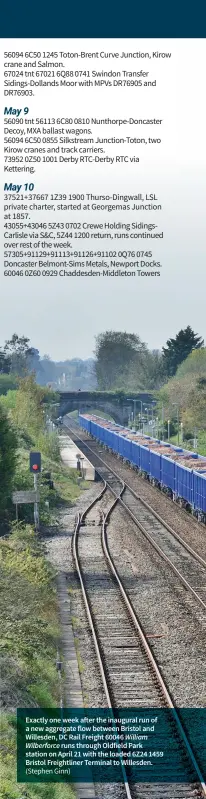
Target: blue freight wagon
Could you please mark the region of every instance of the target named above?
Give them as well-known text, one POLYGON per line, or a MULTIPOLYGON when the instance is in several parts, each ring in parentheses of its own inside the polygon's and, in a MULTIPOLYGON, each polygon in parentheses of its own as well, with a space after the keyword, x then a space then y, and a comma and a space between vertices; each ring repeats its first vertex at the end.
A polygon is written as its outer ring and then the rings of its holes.
POLYGON ((138 468, 139 470, 140 466, 140 447, 139 443, 133 440, 132 439, 131 446, 131 454, 132 464, 138 468))
POLYGON ((157 454, 154 450, 150 450, 150 476, 153 480, 153 481, 159 485, 161 485, 161 481, 162 461, 162 457, 158 452, 157 454))
POLYGON ((125 436, 122 436, 121 434, 120 438, 119 453, 123 458, 129 462, 131 462, 131 447, 132 441, 125 436))
POLYGON ((143 447, 145 446, 140 445, 140 470, 150 475, 150 451, 148 447, 143 447))
POLYGON ((194 489, 193 487, 194 501, 194 508, 201 512, 206 520, 206 472, 204 473, 193 471, 193 481, 194 489))
POLYGON ((174 495, 175 493, 176 488, 175 471, 175 461, 165 455, 161 455, 161 484, 169 489, 174 495))
POLYGON ((86 431, 90 433, 91 429, 91 420, 89 418, 82 416, 81 417, 81 425, 86 431))
POLYGON ((90 418, 80 414, 79 419, 79 424, 104 445, 145 474, 151 480, 170 493, 173 498, 181 501, 186 507, 190 507, 198 518, 206 522, 206 458, 197 454, 152 438, 148 436, 141 436, 140 441, 128 438, 126 429, 112 423, 111 424, 100 418, 90 418), (177 460, 172 458, 172 453, 176 456, 180 456, 186 461, 187 465, 183 464, 177 460), (196 469, 190 468, 190 463, 197 462, 196 469), (153 447, 157 443, 158 453, 153 447), (168 457, 164 452, 168 448, 168 457), (200 467, 205 464, 205 469, 200 467), (162 448, 164 454, 160 453, 162 448))
POLYGON ((183 466, 178 463, 175 463, 175 469, 176 483, 175 488, 177 496, 184 499, 186 503, 193 507, 193 470, 183 466))

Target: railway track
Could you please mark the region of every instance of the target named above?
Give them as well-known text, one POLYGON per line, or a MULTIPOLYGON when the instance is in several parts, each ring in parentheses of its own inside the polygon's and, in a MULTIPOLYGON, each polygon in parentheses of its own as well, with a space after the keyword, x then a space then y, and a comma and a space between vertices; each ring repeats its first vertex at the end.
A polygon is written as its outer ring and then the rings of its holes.
POLYGON ((67 422, 65 428, 81 449, 91 460, 99 475, 109 487, 115 498, 130 516, 136 525, 161 558, 173 572, 192 600, 201 607, 201 620, 205 625, 206 595, 206 561, 191 547, 183 540, 179 534, 156 513, 146 501, 141 499, 139 495, 110 468, 101 456, 102 452, 96 444, 95 452, 79 435, 76 427, 70 427, 67 422))
POLYGON ((168 707, 172 709, 172 721, 168 721, 167 737, 170 742, 170 753, 175 752, 177 760, 177 777, 185 773, 184 782, 170 783, 170 756, 167 763, 168 782, 163 784, 138 784, 133 782, 134 775, 131 768, 122 767, 122 783, 119 796, 127 795, 127 799, 150 799, 190 799, 206 797, 206 788, 203 776, 182 724, 179 714, 174 705, 163 675, 154 656, 146 635, 110 554, 107 536, 107 528, 112 514, 124 489, 124 485, 112 472, 108 474, 104 465, 105 477, 101 476, 103 487, 99 495, 78 518, 73 538, 73 554, 83 596, 85 607, 100 671, 106 703, 109 708, 115 707, 128 708, 153 707, 157 708, 168 707))

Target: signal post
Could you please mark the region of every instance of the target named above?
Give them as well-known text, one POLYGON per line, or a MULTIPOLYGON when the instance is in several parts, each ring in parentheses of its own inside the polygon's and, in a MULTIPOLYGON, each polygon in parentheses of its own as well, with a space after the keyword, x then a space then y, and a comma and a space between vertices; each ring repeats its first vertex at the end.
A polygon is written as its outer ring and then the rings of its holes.
POLYGON ((41 471, 41 453, 39 452, 35 452, 31 451, 30 454, 30 472, 32 472, 34 476, 34 489, 35 493, 34 512, 34 519, 35 529, 39 531, 39 514, 38 491, 38 475, 41 471))

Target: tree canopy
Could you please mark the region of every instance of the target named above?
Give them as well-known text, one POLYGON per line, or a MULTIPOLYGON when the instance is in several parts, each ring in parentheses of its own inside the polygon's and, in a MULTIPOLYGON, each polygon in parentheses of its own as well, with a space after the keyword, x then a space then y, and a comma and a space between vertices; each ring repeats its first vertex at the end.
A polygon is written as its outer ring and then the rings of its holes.
POLYGON ((178 367, 188 356, 193 350, 202 348, 204 344, 204 340, 194 332, 189 325, 186 328, 179 331, 175 338, 168 339, 164 348, 163 346, 163 365, 167 376, 174 376, 178 367))
POLYGON ((159 413, 161 413, 161 407, 163 403, 166 418, 174 419, 176 415, 178 406, 181 420, 185 431, 188 429, 194 430, 195 426, 206 431, 206 348, 202 348, 198 350, 193 350, 190 354, 178 368, 176 374, 168 380, 168 382, 159 390, 158 397, 159 413))
POLYGON ((100 334, 96 338, 95 353, 96 359, 95 368, 99 388, 105 390, 120 389, 127 386, 127 380, 132 368, 138 370, 138 366, 140 366, 141 358, 146 348, 145 344, 141 341, 138 335, 125 332, 111 330, 100 334))
POLYGON ((40 358, 38 350, 37 350, 30 346, 30 340, 23 335, 19 337, 15 332, 10 339, 6 341, 4 346, 2 362, 2 371, 10 372, 18 375, 23 376, 31 370, 36 368, 40 358))

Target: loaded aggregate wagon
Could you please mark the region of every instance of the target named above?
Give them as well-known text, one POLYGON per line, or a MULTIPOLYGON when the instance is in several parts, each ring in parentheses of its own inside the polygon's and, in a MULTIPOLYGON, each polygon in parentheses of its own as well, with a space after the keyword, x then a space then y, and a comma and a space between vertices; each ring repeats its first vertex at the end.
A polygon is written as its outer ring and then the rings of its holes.
POLYGON ((133 432, 126 428, 97 416, 86 414, 79 414, 79 424, 90 435, 96 439, 106 448, 112 451, 120 458, 134 468, 138 470, 141 474, 168 494, 176 501, 191 511, 200 520, 206 522, 206 457, 191 452, 154 438, 133 432))

